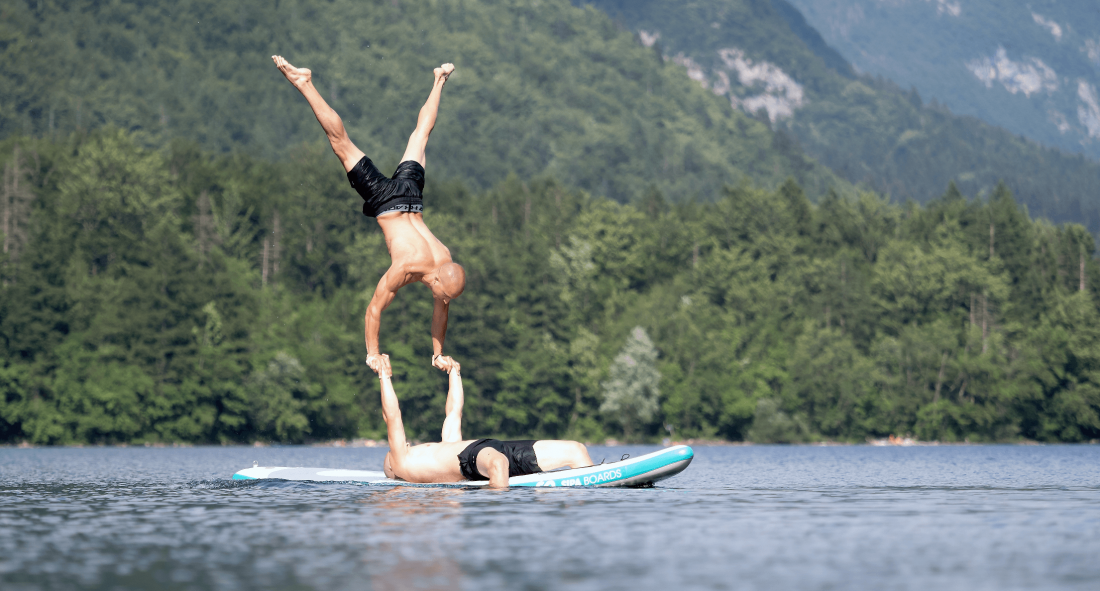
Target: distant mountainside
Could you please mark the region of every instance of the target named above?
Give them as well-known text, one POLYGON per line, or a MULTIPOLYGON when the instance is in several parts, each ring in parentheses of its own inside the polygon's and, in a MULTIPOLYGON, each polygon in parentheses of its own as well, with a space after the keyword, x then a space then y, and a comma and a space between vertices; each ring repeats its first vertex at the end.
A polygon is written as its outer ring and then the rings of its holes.
POLYGON ((312 68, 318 88, 344 119, 352 138, 387 171, 396 166, 431 83, 431 69, 449 60, 459 67, 445 91, 440 120, 429 146, 428 180, 458 179, 477 190, 492 186, 514 173, 525 180, 543 175, 623 202, 638 198, 654 186, 671 200, 713 199, 723 186, 747 179, 771 188, 793 175, 814 197, 847 184, 759 122, 728 108, 727 101, 699 88, 678 65, 666 63, 597 11, 578 9, 565 0, 464 0, 460 2, 312 0, 216 2, 212 0, 164 2, 46 0, 0 3, 0 135, 56 136, 92 127, 112 124, 132 132, 152 147, 183 137, 215 152, 238 152, 291 161, 303 142, 323 142, 323 135, 303 98, 276 71, 268 56, 279 52, 296 65, 312 68))
POLYGON ((952 180, 967 195, 988 195, 1002 179, 1034 215, 1084 224, 1094 232, 1100 231, 1100 196, 1094 191, 1100 179, 1100 166, 1082 157, 1042 146, 971 117, 957 115, 935 101, 924 102, 916 91, 906 91, 885 79, 858 74, 836 50, 832 49, 794 6, 782 0, 574 0, 603 10, 622 26, 637 32, 639 43, 658 49, 668 61, 681 65, 700 85, 727 99, 735 110, 751 113, 797 141, 805 151, 852 182, 862 182, 897 199, 924 202, 942 194, 952 180))
POLYGON ((1100 159, 1100 11, 1095 0, 888 0, 789 0, 826 39, 861 71, 888 78, 907 88, 913 86, 924 96, 936 98, 957 113, 971 115, 1048 145, 1100 159))

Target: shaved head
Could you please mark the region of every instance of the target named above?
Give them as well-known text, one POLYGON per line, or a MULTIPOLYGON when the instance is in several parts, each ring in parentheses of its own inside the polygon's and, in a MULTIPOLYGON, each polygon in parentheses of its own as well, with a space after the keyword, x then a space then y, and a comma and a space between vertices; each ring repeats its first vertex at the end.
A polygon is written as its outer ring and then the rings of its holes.
POLYGON ((440 285, 448 297, 452 298, 456 298, 462 294, 466 285, 466 276, 463 267, 455 263, 452 262, 443 264, 439 269, 438 274, 440 285))

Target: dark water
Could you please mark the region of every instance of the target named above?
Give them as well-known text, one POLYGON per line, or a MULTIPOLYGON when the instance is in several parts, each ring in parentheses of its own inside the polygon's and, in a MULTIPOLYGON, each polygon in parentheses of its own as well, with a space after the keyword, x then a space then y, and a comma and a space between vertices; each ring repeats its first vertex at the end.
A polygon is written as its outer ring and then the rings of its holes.
MULTIPOLYGON (((234 471, 253 464, 378 468, 384 451, 376 449, 288 448, 98 449, 0 449, 0 589, 560 589, 1100 589, 1100 446, 884 448, 759 447, 699 447, 691 468, 655 489, 453 490, 372 488, 368 486, 227 480, 234 471)), ((644 448, 592 448, 595 459, 648 451, 644 448)))

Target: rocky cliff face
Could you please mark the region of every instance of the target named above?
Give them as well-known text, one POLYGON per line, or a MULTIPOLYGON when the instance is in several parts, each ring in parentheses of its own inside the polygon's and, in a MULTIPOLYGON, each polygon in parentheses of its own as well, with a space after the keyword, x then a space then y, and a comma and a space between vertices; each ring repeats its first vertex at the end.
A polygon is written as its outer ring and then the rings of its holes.
POLYGON ((1100 83, 1100 14, 1094 0, 1042 0, 1028 3, 1005 0, 789 0, 822 35, 859 70, 891 79, 904 87, 915 87, 924 97, 937 99, 957 113, 972 115, 1044 144, 1100 158, 1100 105, 1097 100, 1100 83))
MULTIPOLYGON (((684 67, 688 76, 719 96, 728 97, 733 108, 740 109, 749 114, 767 118, 773 124, 779 121, 792 118, 796 110, 805 104, 804 87, 775 64, 762 60, 755 61, 747 57, 744 51, 735 47, 728 47, 715 51, 721 61, 712 69, 707 69, 682 52, 666 58, 684 67)), ((644 43, 651 47, 660 37, 660 33, 641 30, 639 34, 644 43)))
POLYGON ((1033 215, 1081 223, 1100 233, 1100 201, 1095 190, 1100 164, 1072 153, 1100 154, 1100 34, 1088 36, 1088 17, 1075 22, 1045 4, 1002 11, 988 0, 572 0, 606 12, 618 26, 636 32, 638 42, 684 68, 689 78, 775 129, 777 146, 795 144, 848 180, 901 200, 925 201, 940 196, 951 181, 967 196, 988 195, 1003 180, 1033 215), (1018 45, 1012 40, 1022 35, 1034 44, 1018 45), (859 54, 854 67, 843 56, 859 54), (968 92, 936 94, 935 88, 968 92), (806 7, 806 17, 795 4, 806 7))

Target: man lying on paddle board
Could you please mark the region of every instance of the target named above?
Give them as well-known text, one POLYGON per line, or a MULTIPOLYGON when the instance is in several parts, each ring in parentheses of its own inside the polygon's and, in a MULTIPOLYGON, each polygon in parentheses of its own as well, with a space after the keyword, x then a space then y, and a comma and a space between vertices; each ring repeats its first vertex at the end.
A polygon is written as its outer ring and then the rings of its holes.
POLYGON ((507 487, 509 477, 548 471, 564 467, 577 468, 591 466, 592 462, 585 446, 575 441, 548 440, 502 441, 491 439, 463 440, 461 432, 461 418, 464 400, 459 363, 452 361, 449 370, 449 387, 441 442, 409 446, 406 440, 398 399, 392 385, 392 371, 388 355, 381 355, 377 371, 380 380, 383 417, 386 422, 390 449, 385 458, 384 469, 386 476, 416 483, 447 483, 465 480, 489 480, 489 487, 507 487))

